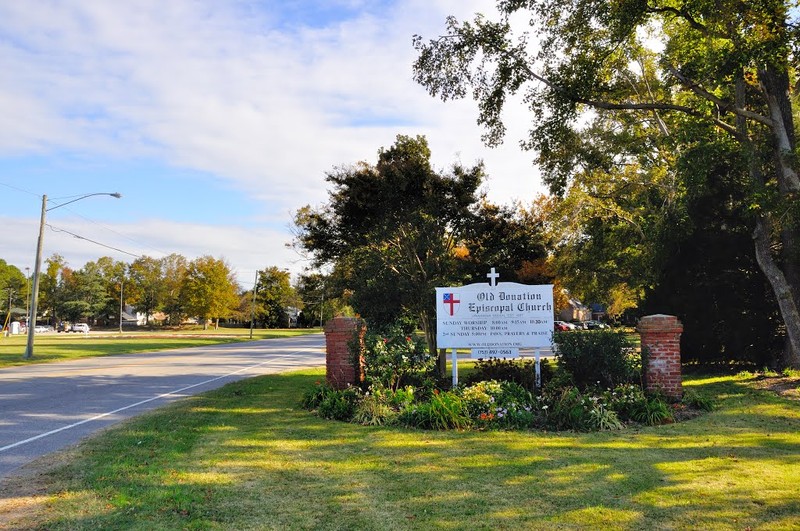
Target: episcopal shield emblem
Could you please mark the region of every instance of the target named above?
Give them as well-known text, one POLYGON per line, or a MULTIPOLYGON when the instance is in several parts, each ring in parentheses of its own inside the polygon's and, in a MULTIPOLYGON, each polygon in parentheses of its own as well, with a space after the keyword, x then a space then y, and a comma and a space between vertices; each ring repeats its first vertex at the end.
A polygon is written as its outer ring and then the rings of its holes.
POLYGON ((460 301, 454 293, 444 293, 442 303, 446 310, 450 316, 454 316, 458 309, 460 305, 460 301))

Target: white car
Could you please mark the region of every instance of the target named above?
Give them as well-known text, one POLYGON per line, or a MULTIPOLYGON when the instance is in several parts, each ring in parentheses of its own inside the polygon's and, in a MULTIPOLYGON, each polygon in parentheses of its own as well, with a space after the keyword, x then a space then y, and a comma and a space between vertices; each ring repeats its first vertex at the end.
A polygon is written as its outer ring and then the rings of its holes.
POLYGON ((46 325, 36 325, 34 329, 35 334, 36 333, 44 333, 53 331, 53 330, 52 326, 46 325))
POLYGON ((90 329, 88 324, 84 323, 76 323, 72 325, 71 326, 69 330, 71 332, 77 332, 88 333, 90 329))

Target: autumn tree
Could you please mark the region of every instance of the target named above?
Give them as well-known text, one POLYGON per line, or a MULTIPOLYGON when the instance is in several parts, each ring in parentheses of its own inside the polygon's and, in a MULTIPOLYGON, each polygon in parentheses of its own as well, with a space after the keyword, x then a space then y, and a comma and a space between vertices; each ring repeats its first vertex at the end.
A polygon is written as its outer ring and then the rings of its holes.
POLYGON ((186 307, 181 295, 181 289, 184 282, 188 268, 188 260, 183 256, 177 253, 173 253, 161 259, 161 269, 163 277, 163 297, 162 308, 167 317, 167 322, 171 325, 179 325, 186 315, 186 307))
POLYGON ((712 129, 736 147, 731 152, 742 166, 749 195, 748 223, 757 262, 772 288, 788 337, 786 364, 800 367, 800 198, 800 179, 797 172, 795 128, 791 100, 797 78, 791 66, 798 43, 796 12, 787 1, 742 2, 738 0, 714 2, 652 0, 648 1, 560 0, 502 1, 498 2, 499 20, 491 21, 479 15, 471 22, 447 21, 447 35, 427 42, 414 37, 419 56, 415 64, 415 78, 433 94, 447 99, 465 97, 470 91, 479 104, 478 121, 488 128, 485 139, 491 145, 503 141, 503 109, 508 97, 521 91, 532 113, 532 129, 524 147, 535 150, 546 181, 554 193, 563 193, 577 172, 621 173, 630 161, 642 168, 637 177, 645 176, 652 169, 642 165, 650 152, 661 151, 663 167, 671 170, 696 139, 712 129), (626 122, 648 122, 651 126, 644 142, 625 142, 611 151, 585 130, 597 118, 619 127, 626 122))
POLYGON ((214 327, 218 328, 220 318, 224 318, 230 315, 236 310, 239 300, 237 283, 229 265, 222 259, 216 259, 207 255, 197 258, 189 263, 182 289, 182 296, 188 314, 196 316, 202 320, 206 329, 209 320, 214 320, 214 327))

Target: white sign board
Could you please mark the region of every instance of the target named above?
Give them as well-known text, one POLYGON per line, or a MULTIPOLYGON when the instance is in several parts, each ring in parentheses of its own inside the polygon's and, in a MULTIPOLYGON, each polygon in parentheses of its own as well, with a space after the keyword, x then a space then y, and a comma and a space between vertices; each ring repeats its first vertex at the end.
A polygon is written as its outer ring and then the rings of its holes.
POLYGON ((437 348, 514 348, 527 347, 538 348, 550 346, 554 327, 553 285, 526 285, 515 283, 498 283, 494 286, 481 283, 458 287, 436 288, 437 326, 437 348))

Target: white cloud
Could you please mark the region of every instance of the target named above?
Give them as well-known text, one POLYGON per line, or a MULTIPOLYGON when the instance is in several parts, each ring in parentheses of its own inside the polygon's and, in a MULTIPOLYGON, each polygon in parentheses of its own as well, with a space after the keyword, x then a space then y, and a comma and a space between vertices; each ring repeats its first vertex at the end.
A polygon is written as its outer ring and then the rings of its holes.
MULTIPOLYGON (((484 158, 491 177, 488 185, 491 199, 504 202, 514 198, 528 200, 539 189, 538 177, 530 164, 531 154, 521 153, 516 142, 524 136, 528 118, 521 103, 508 112, 508 145, 489 151, 481 144, 475 104, 471 101, 441 103, 413 82, 411 36, 417 32, 428 38, 442 33, 446 14, 467 18, 475 11, 491 9, 492 2, 431 1, 413 0, 383 4, 381 9, 328 25, 276 25, 276 16, 266 11, 248 10, 249 3, 142 0, 126 2, 52 0, 48 2, 6 2, 0 5, 0 18, 10 38, 0 40, 0 67, 11 73, 0 89, 0 115, 15 126, 0 131, 0 154, 40 154, 60 150, 130 160, 146 157, 168 165, 205 172, 265 204, 263 218, 285 216, 303 204, 325 201, 324 173, 335 166, 361 160, 374 161, 378 148, 392 144, 397 133, 427 135, 437 168, 445 168, 459 158, 467 165, 484 158)), ((288 235, 278 230, 232 226, 187 226, 181 219, 141 220, 116 228, 124 234, 191 257, 197 253, 227 256, 234 266, 251 269, 292 259, 282 247, 288 235), (267 249, 257 261, 250 258, 261 248, 267 249)), ((370 2, 343 2, 350 7, 371 6, 370 2)), ((98 257, 97 248, 84 250, 89 259, 98 257)), ((76 256, 84 256, 83 248, 75 244, 76 256)))

